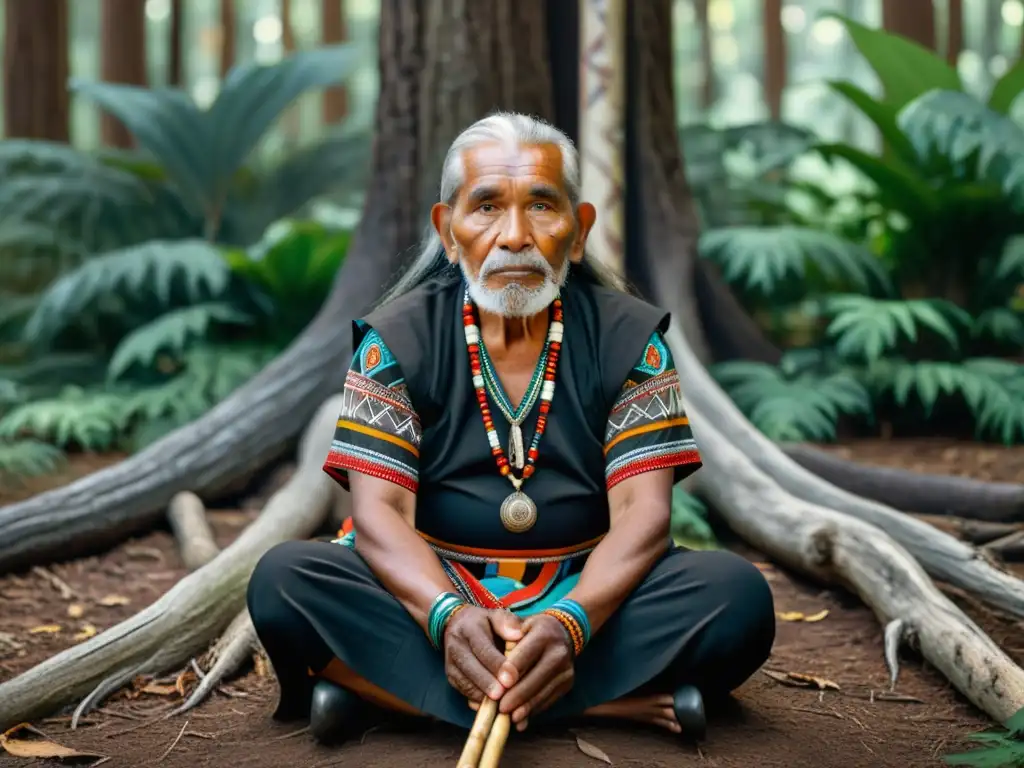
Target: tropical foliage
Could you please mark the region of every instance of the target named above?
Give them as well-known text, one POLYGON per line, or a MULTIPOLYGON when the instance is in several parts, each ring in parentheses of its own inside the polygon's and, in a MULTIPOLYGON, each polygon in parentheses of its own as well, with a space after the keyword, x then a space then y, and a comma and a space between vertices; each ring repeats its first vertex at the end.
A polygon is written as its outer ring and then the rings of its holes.
POLYGON ((194 419, 254 375, 312 319, 328 293, 347 250, 350 233, 309 218, 310 205, 329 195, 358 188, 368 157, 366 137, 342 131, 265 167, 255 159, 261 139, 286 108, 306 90, 336 84, 353 70, 356 54, 346 45, 301 52, 272 65, 242 64, 228 74, 213 105, 201 110, 183 91, 75 81, 71 89, 125 123, 141 151, 89 155, 64 145, 31 141, 0 141, 0 417, 0 475, 12 477, 53 471, 65 450, 133 450, 194 419))
MULTIPOLYGON (((856 47, 878 74, 885 94, 878 99, 846 82, 828 83, 877 127, 883 145, 877 154, 843 143, 812 142, 804 149, 833 168, 856 172, 861 182, 852 189, 839 191, 787 174, 760 174, 754 188, 775 185, 773 221, 756 223, 756 216, 721 227, 710 221, 699 245, 702 256, 715 262, 775 340, 800 354, 788 354, 779 367, 740 363, 720 365, 715 373, 743 410, 769 435, 780 440, 833 439, 841 416, 866 425, 881 422, 913 429, 930 420, 932 432, 969 420, 980 437, 1008 442, 1024 440, 1024 368, 1017 363, 1024 341, 1024 128, 1007 115, 1024 85, 1024 64, 1018 64, 999 81, 985 101, 965 92, 955 71, 938 56, 905 39, 840 18, 856 47)), ((794 144, 784 142, 786 162, 792 166, 794 144)))

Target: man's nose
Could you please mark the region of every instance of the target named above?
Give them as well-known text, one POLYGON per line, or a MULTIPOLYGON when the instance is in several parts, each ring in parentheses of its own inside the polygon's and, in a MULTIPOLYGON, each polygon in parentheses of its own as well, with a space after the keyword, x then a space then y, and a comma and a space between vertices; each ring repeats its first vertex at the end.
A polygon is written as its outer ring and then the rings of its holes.
POLYGON ((497 244, 500 249, 516 253, 531 248, 533 243, 528 220, 522 211, 514 207, 507 212, 497 244))

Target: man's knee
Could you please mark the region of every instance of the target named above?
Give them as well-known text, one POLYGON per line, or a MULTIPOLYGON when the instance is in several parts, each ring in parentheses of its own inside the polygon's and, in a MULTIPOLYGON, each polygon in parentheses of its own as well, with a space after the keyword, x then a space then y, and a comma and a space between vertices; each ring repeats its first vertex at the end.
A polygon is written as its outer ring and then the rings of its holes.
POLYGON ((259 559, 250 577, 247 590, 247 606, 254 625, 260 635, 289 625, 294 608, 290 600, 285 597, 301 566, 302 562, 306 560, 309 542, 301 541, 287 541, 274 546, 259 559))

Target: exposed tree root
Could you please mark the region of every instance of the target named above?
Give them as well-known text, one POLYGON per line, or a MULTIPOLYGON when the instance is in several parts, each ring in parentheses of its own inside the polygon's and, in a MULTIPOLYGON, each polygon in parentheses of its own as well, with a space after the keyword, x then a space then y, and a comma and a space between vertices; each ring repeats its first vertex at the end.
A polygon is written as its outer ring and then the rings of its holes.
POLYGON ((216 557, 221 552, 214 540, 213 532, 208 523, 205 506, 200 498, 193 493, 186 491, 177 493, 171 500, 168 510, 168 519, 173 533, 178 543, 181 556, 187 569, 193 571, 205 565, 216 557))
POLYGON ((995 555, 1008 562, 1016 562, 1024 560, 1024 532, 1019 531, 997 539, 986 544, 983 548, 987 553, 995 555))
POLYGON ((193 708, 203 701, 225 678, 237 671, 259 645, 258 639, 248 610, 244 609, 234 619, 214 646, 212 652, 213 664, 209 670, 201 676, 199 684, 192 692, 188 698, 173 714, 180 714, 193 708))
POLYGON ((809 445, 788 444, 780 446, 783 452, 804 468, 844 490, 901 510, 934 515, 951 515, 993 522, 1024 522, 1024 484, 980 481, 970 478, 915 472, 901 469, 861 464, 809 445))
MULTIPOLYGON (((717 426, 694 401, 688 400, 691 420, 705 459, 705 466, 696 476, 699 491, 710 499, 730 527, 772 559, 800 573, 850 588, 873 610, 885 627, 885 658, 893 688, 899 673, 898 654, 900 644, 914 639, 924 657, 953 683, 970 701, 1000 723, 1024 706, 1024 672, 968 617, 939 591, 911 555, 880 529, 855 518, 792 496, 751 460, 717 426)), ((685 359, 681 334, 673 333, 670 341, 674 356, 685 359)), ((702 386, 687 378, 691 393, 702 386)))
POLYGON ((70 648, 0 685, 0 730, 45 715, 83 696, 87 697, 75 712, 76 719, 137 674, 154 674, 179 666, 207 647, 244 606, 245 585, 260 555, 277 542, 311 536, 328 516, 338 486, 320 469, 332 438, 341 401, 337 395, 324 402, 299 443, 298 469, 286 485, 271 497, 262 515, 213 561, 185 577, 158 601, 129 619, 76 646, 70 648))
POLYGON ((921 520, 937 528, 964 540, 977 545, 985 544, 1017 532, 1024 530, 1024 524, 979 521, 943 515, 915 515, 921 520))

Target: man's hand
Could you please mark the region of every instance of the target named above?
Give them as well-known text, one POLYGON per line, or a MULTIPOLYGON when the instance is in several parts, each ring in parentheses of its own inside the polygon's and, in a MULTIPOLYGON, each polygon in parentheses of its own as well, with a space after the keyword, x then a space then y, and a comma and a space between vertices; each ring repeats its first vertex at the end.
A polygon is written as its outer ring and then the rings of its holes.
POLYGON ((523 638, 507 658, 516 669, 518 681, 501 698, 498 711, 509 714, 518 731, 526 730, 528 715, 544 711, 572 688, 574 681, 574 659, 569 639, 561 623, 550 615, 538 614, 527 618, 522 627, 523 638))
POLYGON ((509 611, 490 611, 474 606, 468 606, 454 614, 445 630, 445 658, 447 678, 450 684, 472 702, 479 703, 486 696, 498 701, 518 678, 517 669, 506 658, 496 642, 495 634, 504 642, 518 642, 522 637, 522 621, 509 611))

